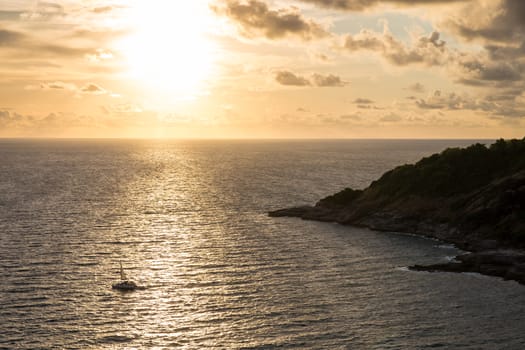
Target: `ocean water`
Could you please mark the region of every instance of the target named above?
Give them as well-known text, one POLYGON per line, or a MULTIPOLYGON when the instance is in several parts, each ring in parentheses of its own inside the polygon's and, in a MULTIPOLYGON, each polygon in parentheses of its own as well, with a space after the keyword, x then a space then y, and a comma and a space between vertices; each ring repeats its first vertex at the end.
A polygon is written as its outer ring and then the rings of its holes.
POLYGON ((409 162, 451 146, 468 145, 474 141, 148 141, 0 140, 0 349, 14 349, 362 349, 525 349, 525 287, 509 281, 473 274, 407 272, 406 265, 443 262, 458 253, 455 248, 435 241, 397 233, 382 233, 360 228, 266 216, 267 211, 293 205, 310 204, 347 186, 363 188, 391 167, 409 162), (132 278, 147 289, 126 294, 110 288, 119 279, 119 260, 132 278))

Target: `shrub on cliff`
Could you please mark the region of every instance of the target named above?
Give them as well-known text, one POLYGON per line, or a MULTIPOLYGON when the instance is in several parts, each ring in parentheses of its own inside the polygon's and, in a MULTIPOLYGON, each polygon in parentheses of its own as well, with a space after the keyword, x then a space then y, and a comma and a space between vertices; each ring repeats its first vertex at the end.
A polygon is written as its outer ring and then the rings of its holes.
POLYGON ((449 148, 440 153, 422 159, 414 165, 406 165, 398 167, 386 173, 378 180, 372 183, 370 187, 375 189, 381 194, 393 196, 412 194, 424 196, 447 196, 469 192, 493 181, 498 178, 510 175, 521 170, 525 170, 525 139, 520 140, 499 140, 488 148, 484 145, 478 143, 463 149, 457 148, 449 148))
POLYGON ((486 185, 498 178, 504 177, 525 169, 525 138, 521 140, 498 140, 489 147, 478 143, 463 149, 459 148, 449 148, 440 153, 422 159, 415 164, 403 165, 389 171, 363 191, 347 188, 340 192, 321 200, 319 204, 327 205, 346 206, 362 195, 368 195, 393 199, 414 195, 425 197, 448 197, 459 194, 467 193, 486 185))

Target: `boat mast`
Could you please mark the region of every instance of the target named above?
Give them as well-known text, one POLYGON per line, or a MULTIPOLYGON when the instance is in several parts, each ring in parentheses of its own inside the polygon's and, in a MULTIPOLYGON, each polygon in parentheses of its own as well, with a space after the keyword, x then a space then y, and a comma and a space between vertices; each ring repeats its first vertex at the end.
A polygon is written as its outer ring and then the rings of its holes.
POLYGON ((127 278, 124 272, 121 261, 119 261, 120 267, 120 276, 122 281, 127 280, 127 278))

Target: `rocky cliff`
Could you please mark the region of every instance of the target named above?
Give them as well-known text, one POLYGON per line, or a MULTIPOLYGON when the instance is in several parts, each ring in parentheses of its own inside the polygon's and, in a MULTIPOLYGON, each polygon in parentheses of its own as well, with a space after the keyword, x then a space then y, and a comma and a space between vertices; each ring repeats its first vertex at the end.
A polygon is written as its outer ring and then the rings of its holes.
MULTIPOLYGON (((474 271, 490 274, 525 282, 525 261, 522 257, 525 246, 525 139, 519 140, 500 140, 488 147, 481 144, 476 144, 464 149, 452 148, 422 159, 415 164, 400 166, 386 173, 364 190, 345 189, 338 193, 320 200, 315 206, 298 207, 271 211, 270 216, 292 216, 310 220, 330 221, 339 223, 369 227, 376 230, 406 232, 437 238, 455 244, 461 248, 473 252, 467 257, 462 257, 452 266, 430 266, 427 270, 474 271), (490 259, 490 255, 498 256, 509 255, 509 259, 490 259), (506 264, 494 264, 504 260, 506 264)), ((421 270, 427 267, 413 267, 421 270)))

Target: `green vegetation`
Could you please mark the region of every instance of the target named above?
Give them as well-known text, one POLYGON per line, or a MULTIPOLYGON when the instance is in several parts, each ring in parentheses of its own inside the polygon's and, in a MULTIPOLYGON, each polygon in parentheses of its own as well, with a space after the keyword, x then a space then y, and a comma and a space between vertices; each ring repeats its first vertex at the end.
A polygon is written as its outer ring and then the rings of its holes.
POLYGON ((501 139, 488 147, 479 143, 463 149, 451 148, 423 159, 412 165, 404 165, 389 171, 364 190, 346 189, 319 201, 314 207, 305 206, 279 210, 270 213, 271 216, 291 216, 306 219, 365 226, 376 230, 413 233, 435 238, 456 244, 459 248, 475 252, 458 258, 461 263, 439 264, 426 267, 414 266, 416 270, 431 271, 476 272, 513 279, 525 284, 525 139, 505 141, 501 139))
POLYGON ((440 154, 436 154, 422 159, 414 165, 404 165, 396 168, 386 173, 378 180, 372 183, 370 187, 382 194, 394 195, 394 196, 411 194, 434 197, 439 196, 449 196, 468 192, 485 185, 496 179, 525 169, 525 138, 521 140, 511 140, 507 141, 500 139, 489 147, 481 144, 475 144, 464 149, 456 148, 448 148, 440 154))
POLYGON ((362 194, 363 190, 356 190, 349 188, 345 188, 345 189, 333 195, 327 197, 321 200, 319 204, 331 205, 335 205, 339 206, 346 205, 352 202, 356 199, 362 194))
POLYGON ((440 153, 422 159, 415 164, 399 166, 389 171, 363 191, 347 189, 319 201, 316 206, 321 209, 330 210, 336 220, 352 223, 361 222, 378 215, 389 215, 399 221, 445 223, 466 233, 503 242, 525 244, 525 139, 506 141, 501 139, 488 147, 481 144, 475 144, 464 149, 450 148, 440 153))

